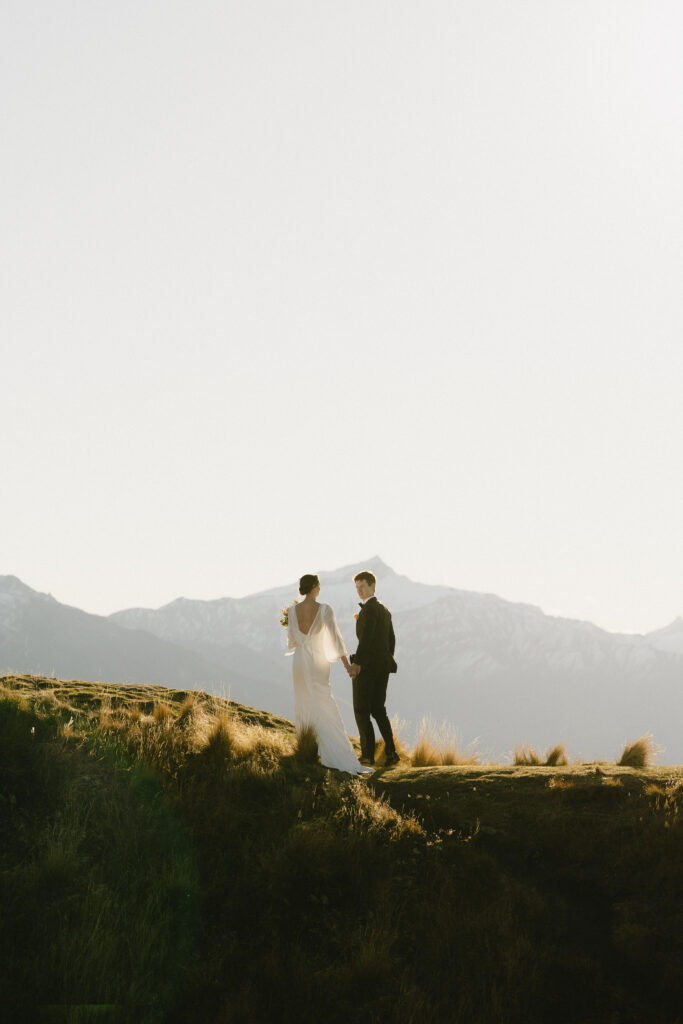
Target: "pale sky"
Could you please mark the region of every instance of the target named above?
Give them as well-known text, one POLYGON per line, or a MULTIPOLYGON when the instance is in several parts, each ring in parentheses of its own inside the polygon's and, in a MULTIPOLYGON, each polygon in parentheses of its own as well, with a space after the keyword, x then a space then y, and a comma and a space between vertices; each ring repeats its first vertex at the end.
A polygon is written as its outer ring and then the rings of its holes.
POLYGON ((1 428, 0 571, 94 613, 163 604, 177 597, 239 596, 376 554, 413 579, 501 595, 615 630, 648 631, 683 613, 682 459, 683 417, 683 5, 677 0, 496 0, 193 1, 155 0, 3 0, 0 6, 1 244, 0 268, 1 428))

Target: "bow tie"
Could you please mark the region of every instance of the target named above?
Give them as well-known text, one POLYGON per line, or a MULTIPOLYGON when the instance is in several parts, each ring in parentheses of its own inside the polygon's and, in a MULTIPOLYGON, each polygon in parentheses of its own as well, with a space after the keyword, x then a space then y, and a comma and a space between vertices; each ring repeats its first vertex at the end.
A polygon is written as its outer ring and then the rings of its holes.
POLYGON ((359 605, 362 609, 364 606, 364 602, 359 602, 359 605))

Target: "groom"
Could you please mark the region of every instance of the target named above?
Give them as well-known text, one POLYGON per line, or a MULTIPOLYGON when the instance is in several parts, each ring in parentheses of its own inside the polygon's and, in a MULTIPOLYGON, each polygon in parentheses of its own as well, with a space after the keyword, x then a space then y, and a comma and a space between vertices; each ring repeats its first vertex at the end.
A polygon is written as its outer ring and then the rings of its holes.
POLYGON ((375 718, 385 744, 385 765, 392 765, 400 760, 396 750, 392 731, 385 705, 389 674, 397 671, 397 665, 394 659, 395 637, 390 612, 375 596, 376 578, 370 571, 361 571, 353 577, 361 604, 361 610, 355 623, 359 649, 350 657, 353 688, 353 706, 361 744, 361 764, 374 765, 375 747, 375 736, 371 716, 375 718))

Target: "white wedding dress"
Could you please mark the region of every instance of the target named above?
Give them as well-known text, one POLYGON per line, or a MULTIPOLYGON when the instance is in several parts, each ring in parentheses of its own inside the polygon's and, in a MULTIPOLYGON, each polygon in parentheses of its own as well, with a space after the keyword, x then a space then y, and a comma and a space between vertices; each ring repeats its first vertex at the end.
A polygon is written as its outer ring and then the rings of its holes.
POLYGON ((309 723, 317 732, 320 761, 324 766, 357 775, 372 774, 372 770, 361 765, 350 742, 330 686, 330 663, 348 655, 332 607, 321 603, 308 632, 304 634, 300 629, 294 604, 288 610, 288 653, 293 653, 293 673, 296 723, 298 727, 309 723))

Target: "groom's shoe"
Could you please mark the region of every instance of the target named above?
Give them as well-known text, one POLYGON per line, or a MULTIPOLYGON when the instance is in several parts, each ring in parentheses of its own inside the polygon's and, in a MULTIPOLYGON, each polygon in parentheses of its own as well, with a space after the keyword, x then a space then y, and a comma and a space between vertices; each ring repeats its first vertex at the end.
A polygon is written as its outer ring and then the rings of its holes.
POLYGON ((397 752, 394 751, 392 754, 387 754, 385 758, 385 766, 388 766, 396 764, 400 762, 400 758, 397 752))
POLYGON ((375 764, 374 760, 365 757, 361 757, 359 760, 362 765, 371 767, 375 764))

